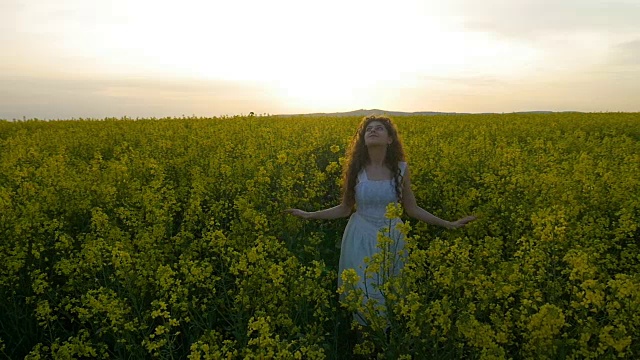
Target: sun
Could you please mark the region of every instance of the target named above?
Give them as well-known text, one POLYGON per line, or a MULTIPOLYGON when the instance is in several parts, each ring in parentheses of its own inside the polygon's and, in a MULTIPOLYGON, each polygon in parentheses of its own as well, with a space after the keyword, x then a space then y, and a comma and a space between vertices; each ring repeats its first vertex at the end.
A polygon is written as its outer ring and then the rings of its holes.
POLYGON ((268 88, 272 89, 274 96, 290 108, 306 112, 328 112, 352 110, 356 107, 365 107, 372 102, 372 95, 375 91, 375 79, 364 73, 351 72, 337 67, 319 68, 314 71, 303 72, 297 71, 282 72, 281 76, 267 82, 268 88))

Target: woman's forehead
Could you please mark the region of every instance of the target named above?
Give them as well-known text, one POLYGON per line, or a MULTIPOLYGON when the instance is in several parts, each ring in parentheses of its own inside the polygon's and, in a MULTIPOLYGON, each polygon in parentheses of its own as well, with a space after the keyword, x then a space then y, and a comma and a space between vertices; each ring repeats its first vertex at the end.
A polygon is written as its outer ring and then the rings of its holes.
POLYGON ((377 120, 372 120, 374 121, 369 122, 366 127, 374 127, 380 125, 384 126, 384 125, 381 121, 377 120))

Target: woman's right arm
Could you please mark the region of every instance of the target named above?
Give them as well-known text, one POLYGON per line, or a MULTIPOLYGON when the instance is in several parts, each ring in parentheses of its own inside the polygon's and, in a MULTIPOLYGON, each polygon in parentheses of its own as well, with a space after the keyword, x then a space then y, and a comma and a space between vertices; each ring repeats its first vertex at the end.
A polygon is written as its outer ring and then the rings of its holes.
POLYGON ((308 212, 298 209, 290 209, 284 210, 292 215, 305 219, 333 219, 350 216, 351 212, 351 208, 342 202, 341 204, 331 208, 326 209, 313 212, 308 212))
POLYGON ((342 203, 334 207, 326 209, 313 212, 308 212, 298 209, 290 209, 284 210, 292 215, 305 219, 334 219, 343 217, 347 217, 351 215, 353 206, 348 205, 346 200, 347 199, 343 198, 342 203))

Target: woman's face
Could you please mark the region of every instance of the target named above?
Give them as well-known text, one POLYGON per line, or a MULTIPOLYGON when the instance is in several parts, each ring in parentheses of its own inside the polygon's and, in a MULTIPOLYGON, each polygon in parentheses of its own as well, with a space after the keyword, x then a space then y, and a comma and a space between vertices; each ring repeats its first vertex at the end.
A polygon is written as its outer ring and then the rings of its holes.
POLYGON ((368 123, 364 130, 365 130, 364 138, 366 146, 372 146, 381 145, 386 146, 392 143, 393 140, 391 136, 383 123, 379 121, 375 120, 368 123))

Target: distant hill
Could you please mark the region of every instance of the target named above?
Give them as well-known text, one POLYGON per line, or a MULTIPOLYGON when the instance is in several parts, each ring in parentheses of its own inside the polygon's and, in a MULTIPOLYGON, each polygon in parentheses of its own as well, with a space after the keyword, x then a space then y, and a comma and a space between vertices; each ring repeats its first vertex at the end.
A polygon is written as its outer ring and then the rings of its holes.
MULTIPOLYGON (((442 112, 425 111, 415 112, 390 111, 378 109, 361 109, 347 112, 321 113, 295 114, 282 114, 276 116, 315 116, 313 117, 322 116, 327 116, 334 117, 338 116, 351 117, 362 117, 372 115, 404 116, 423 115, 453 115, 472 114, 470 113, 442 112)), ((512 112, 515 113, 553 113, 553 111, 522 111, 520 112, 512 112)), ((575 112, 573 111, 562 111, 565 112, 575 112)), ((487 115, 492 113, 483 113, 487 115)))
POLYGON ((282 114, 277 116, 339 116, 350 117, 352 116, 357 117, 361 117, 372 115, 380 115, 399 116, 422 115, 448 115, 461 114, 463 113, 445 112, 436 112, 428 111, 414 112, 410 112, 390 111, 378 109, 360 109, 356 110, 347 112, 321 113, 293 114, 282 114))

